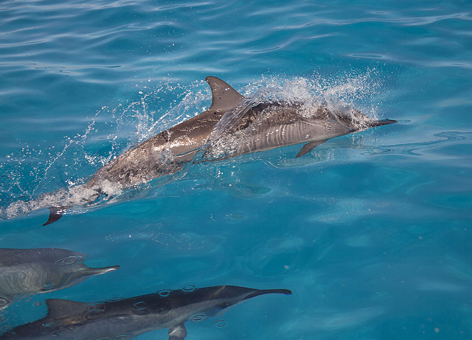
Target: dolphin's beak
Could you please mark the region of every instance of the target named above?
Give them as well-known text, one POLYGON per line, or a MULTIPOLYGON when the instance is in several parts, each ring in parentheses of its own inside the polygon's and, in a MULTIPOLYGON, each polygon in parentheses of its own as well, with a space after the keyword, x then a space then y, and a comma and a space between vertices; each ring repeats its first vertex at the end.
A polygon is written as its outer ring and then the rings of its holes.
POLYGON ((386 119, 384 120, 372 121, 368 123, 368 127, 372 128, 373 127, 381 126, 390 124, 397 123, 397 121, 395 120, 386 119))
POLYGON ((278 294, 291 295, 292 293, 290 290, 286 289, 269 289, 265 290, 256 290, 247 295, 243 300, 245 300, 258 296, 266 294, 278 294))
POLYGON ((114 266, 105 267, 99 268, 89 268, 83 272, 82 271, 82 275, 92 276, 105 274, 106 273, 114 271, 120 268, 119 264, 114 266))
MULTIPOLYGON (((93 276, 100 275, 117 270, 121 266, 116 265, 114 266, 105 267, 99 268, 87 268, 83 270, 79 270, 63 277, 60 284, 58 286, 62 288, 70 287, 83 281, 93 276)), ((57 288, 53 289, 57 291, 57 288)))

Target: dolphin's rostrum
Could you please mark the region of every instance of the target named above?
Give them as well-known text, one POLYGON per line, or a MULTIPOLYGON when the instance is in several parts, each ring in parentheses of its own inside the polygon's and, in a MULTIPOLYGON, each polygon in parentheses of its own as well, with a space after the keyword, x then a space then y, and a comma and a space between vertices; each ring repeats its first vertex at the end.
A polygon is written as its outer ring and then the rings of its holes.
POLYGON ((277 101, 260 99, 258 94, 245 98, 224 81, 215 77, 206 77, 212 92, 212 103, 209 109, 154 136, 120 155, 98 170, 90 181, 83 185, 72 187, 67 191, 58 191, 44 194, 30 204, 24 211, 30 211, 46 207, 50 208, 50 217, 44 225, 56 222, 69 207, 76 205, 84 205, 93 203, 101 197, 106 197, 108 188, 115 187, 121 190, 147 182, 155 178, 173 174, 189 163, 223 159, 295 144, 304 144, 296 157, 302 156, 329 139, 378 126, 394 123, 394 120, 372 120, 357 110, 351 109, 347 110, 331 109, 325 104, 307 106, 300 102, 277 101), (57 204, 46 203, 63 196, 57 204))
POLYGON ((115 266, 99 268, 90 268, 82 262, 88 257, 85 254, 57 248, 19 249, 0 248, 0 310, 7 307, 13 300, 15 296, 50 292, 70 287, 80 283, 90 277, 103 274, 111 271, 115 271, 120 266, 115 266))
POLYGON ((221 314, 228 308, 249 299, 260 295, 276 293, 289 295, 292 291, 285 289, 272 289, 262 290, 233 286, 216 286, 197 289, 190 291, 186 290, 168 291, 129 298, 117 301, 90 304, 65 300, 50 299, 46 301, 48 308, 48 313, 46 317, 28 324, 20 326, 1 336, 0 340, 14 339, 23 340, 40 340, 53 339, 55 336, 63 340, 130 339, 147 332, 160 329, 168 329, 169 340, 183 340, 187 334, 185 323, 193 318, 201 319, 221 314))

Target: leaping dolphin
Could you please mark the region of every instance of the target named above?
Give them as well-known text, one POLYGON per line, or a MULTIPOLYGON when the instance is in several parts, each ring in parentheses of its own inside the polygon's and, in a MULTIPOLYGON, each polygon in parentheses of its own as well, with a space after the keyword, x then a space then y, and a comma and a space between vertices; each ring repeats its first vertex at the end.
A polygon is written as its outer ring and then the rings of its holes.
POLYGON ((155 178, 173 174, 192 162, 197 153, 204 152, 199 162, 235 157, 243 154, 257 152, 290 145, 304 144, 297 156, 302 156, 329 139, 378 126, 395 123, 393 120, 374 121, 355 109, 350 112, 331 110, 325 105, 314 107, 304 107, 303 103, 271 102, 257 100, 253 97, 246 98, 221 79, 207 76, 206 80, 212 90, 212 103, 209 109, 200 114, 154 136, 120 155, 98 170, 90 181, 83 185, 71 188, 60 193, 63 197, 59 205, 45 206, 51 199, 51 193, 44 194, 32 203, 29 211, 49 207, 50 215, 45 225, 55 222, 60 218, 66 209, 79 204, 90 204, 106 193, 108 187, 118 185, 120 190, 147 182, 155 178), (81 191, 81 200, 70 199, 74 191, 81 191))
POLYGON ((90 277, 117 270, 120 266, 115 266, 99 268, 90 268, 82 262, 87 258, 86 254, 55 248, 23 249, 14 249, 0 248, 0 310, 7 307, 13 300, 15 296, 29 294, 46 293, 70 287, 80 283, 90 277))
POLYGON ((199 321, 212 316, 219 315, 232 306, 259 295, 277 293, 289 295, 292 291, 285 289, 272 289, 262 290, 233 286, 213 286, 189 291, 183 290, 169 291, 134 297, 112 302, 102 302, 90 304, 65 300, 54 299, 46 300, 49 314, 44 318, 15 328, 0 337, 0 340, 14 339, 23 340, 49 340, 57 337, 64 340, 130 339, 147 332, 160 329, 168 329, 169 340, 183 340, 187 334, 185 323, 190 320, 199 321))

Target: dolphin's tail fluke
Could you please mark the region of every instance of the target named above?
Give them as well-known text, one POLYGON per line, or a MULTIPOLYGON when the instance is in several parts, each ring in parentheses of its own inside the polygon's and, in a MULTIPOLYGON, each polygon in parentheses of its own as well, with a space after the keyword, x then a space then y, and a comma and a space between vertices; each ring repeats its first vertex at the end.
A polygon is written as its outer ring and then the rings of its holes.
POLYGON ((41 226, 45 226, 53 223, 59 220, 65 212, 68 209, 72 207, 70 206, 66 206, 68 207, 51 207, 49 208, 50 214, 48 220, 41 226))

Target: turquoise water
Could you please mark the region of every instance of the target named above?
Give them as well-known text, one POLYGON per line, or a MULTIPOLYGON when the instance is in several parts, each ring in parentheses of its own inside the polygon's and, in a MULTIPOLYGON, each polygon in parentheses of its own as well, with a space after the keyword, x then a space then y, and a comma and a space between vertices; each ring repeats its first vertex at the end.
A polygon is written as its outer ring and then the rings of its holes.
MULTIPOLYGON (((6 1, 0 4, 0 137, 1 201, 0 248, 56 247, 86 253, 88 266, 121 265, 118 271, 94 278, 64 290, 20 299, 0 314, 1 331, 45 316, 44 298, 58 298, 89 302, 146 294, 160 290, 228 284, 259 288, 291 288, 293 296, 266 295, 241 304, 220 317, 186 325, 190 339, 472 339, 472 6, 470 1, 339 1, 317 2, 186 1, 163 3, 148 1, 6 1), (330 140, 297 160, 298 145, 216 162, 200 164, 165 182, 157 181, 94 208, 73 208, 59 222, 41 228, 49 213, 44 209, 28 214, 7 215, 6 210, 14 202, 37 198, 40 194, 86 181, 99 167, 128 148, 210 107, 211 94, 203 78, 209 75, 220 77, 246 96, 263 87, 276 88, 290 97, 303 98, 313 95, 359 109, 371 117, 396 119, 400 123, 330 140), (223 318, 225 327, 215 323, 223 318)), ((141 335, 137 339, 167 339, 167 330, 141 335)))

